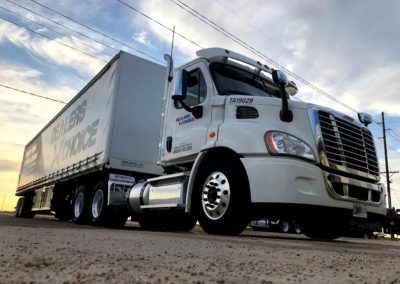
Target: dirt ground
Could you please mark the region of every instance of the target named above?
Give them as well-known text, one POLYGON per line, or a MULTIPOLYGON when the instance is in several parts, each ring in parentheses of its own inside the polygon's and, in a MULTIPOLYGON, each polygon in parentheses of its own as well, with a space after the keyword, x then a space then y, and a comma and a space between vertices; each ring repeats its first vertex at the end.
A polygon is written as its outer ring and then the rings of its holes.
POLYGON ((143 231, 134 222, 127 223, 124 229, 119 230, 80 226, 67 222, 61 222, 51 217, 38 216, 33 219, 18 219, 9 214, 0 214, 0 283, 178 283, 400 283, 400 242, 341 238, 331 242, 326 242, 311 240, 302 235, 281 234, 248 230, 236 237, 214 236, 205 234, 199 227, 188 233, 154 232, 143 231))

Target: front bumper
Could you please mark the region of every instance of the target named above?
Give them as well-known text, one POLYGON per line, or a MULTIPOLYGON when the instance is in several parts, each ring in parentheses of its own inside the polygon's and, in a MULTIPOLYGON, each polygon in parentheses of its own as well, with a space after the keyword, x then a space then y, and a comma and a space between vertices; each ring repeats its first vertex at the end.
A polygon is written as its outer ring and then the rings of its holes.
POLYGON ((371 202, 371 196, 380 189, 378 185, 353 179, 350 179, 330 174, 313 164, 297 159, 282 157, 277 157, 265 156, 263 157, 245 157, 241 159, 247 173, 250 185, 251 199, 253 204, 259 203, 286 204, 293 204, 333 208, 350 210, 354 210, 354 204, 363 204, 368 213, 373 213, 385 216, 386 212, 385 200, 384 196, 377 202, 371 202), (349 186, 360 188, 365 188, 367 195, 366 200, 359 200, 353 195, 349 195, 349 186), (344 184, 341 192, 338 188, 339 183, 344 184))

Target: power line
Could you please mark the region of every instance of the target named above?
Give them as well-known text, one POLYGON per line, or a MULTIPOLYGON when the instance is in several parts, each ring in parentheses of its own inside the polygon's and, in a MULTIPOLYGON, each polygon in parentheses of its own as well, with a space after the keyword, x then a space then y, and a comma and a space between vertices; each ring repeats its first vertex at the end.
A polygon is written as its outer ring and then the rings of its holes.
POLYGON ((389 148, 399 155, 400 155, 399 151, 400 150, 396 149, 390 145, 388 145, 389 148))
POLYGON ((6 85, 0 84, 0 88, 1 87, 9 89, 22 93, 37 97, 48 100, 64 104, 66 104, 66 102, 60 100, 54 99, 47 97, 39 95, 29 92, 25 91, 12 87, 6 85))
POLYGON ((392 137, 393 138, 398 142, 400 143, 400 136, 397 135, 393 130, 389 129, 388 128, 388 132, 392 137))
POLYGON ((14 24, 14 25, 29 31, 37 35, 41 36, 58 43, 59 44, 72 49, 86 55, 96 59, 104 62, 106 63, 108 62, 96 56, 80 50, 74 47, 64 43, 58 40, 54 39, 51 38, 47 36, 37 32, 27 27, 20 25, 13 21, 0 16, 1 19, 10 23, 14 24))
POLYGON ((115 42, 131 49, 137 52, 138 53, 164 64, 164 62, 136 48, 121 41, 106 34, 91 27, 80 22, 49 7, 45 5, 34 0, 30 0, 30 1, 35 3, 40 6, 53 12, 71 21, 88 29, 103 36, 115 42))
MULTIPOLYGON (((57 31, 43 24, 37 22, 25 16, 19 14, 10 10, 0 6, 0 9, 2 9, 17 16, 25 19, 25 20, 40 26, 45 28, 51 31, 60 35, 68 38, 72 40, 73 41, 79 42, 80 44, 85 45, 85 46, 97 51, 101 51, 99 49, 91 46, 78 39, 74 38, 63 33, 57 31)), ((43 18, 45 18, 44 16, 43 18)))
POLYGON ((240 39, 231 33, 208 18, 186 4, 179 0, 169 0, 173 3, 179 7, 195 17, 209 26, 240 45, 249 51, 258 56, 259 56, 268 62, 280 68, 293 77, 314 90, 330 99, 335 102, 358 114, 358 111, 342 102, 331 95, 327 93, 318 87, 307 81, 295 73, 289 70, 271 58, 256 49, 240 39))
MULTIPOLYGON (((152 21, 166 29, 172 32, 173 32, 173 29, 165 25, 151 17, 141 11, 126 3, 120 0, 116 0, 125 6, 126 7, 138 13, 144 17, 152 21)), ((175 34, 196 46, 202 49, 205 48, 203 47, 197 43, 183 35, 175 31, 175 34)), ((30 0, 32 1, 34 0, 30 0)))
POLYGON ((8 2, 31 13, 40 17, 52 23, 62 27, 79 35, 95 42, 101 45, 114 50, 117 51, 119 50, 111 46, 101 42, 86 35, 69 27, 51 19, 43 15, 32 10, 21 5, 10 0, 5 0, 8 2))
MULTIPOLYGON (((259 33, 263 34, 266 37, 273 42, 282 49, 282 50, 291 55, 293 55, 293 53, 288 49, 275 40, 271 37, 263 30, 257 27, 245 18, 243 17, 232 9, 228 7, 219 0, 215 0, 218 4, 240 19, 259 33)), ((344 87, 336 82, 335 82, 325 75, 322 71, 318 70, 313 66, 309 64, 309 63, 302 59, 299 59, 303 62, 301 63, 304 64, 309 67, 315 70, 325 79, 342 89, 344 89, 344 87)))

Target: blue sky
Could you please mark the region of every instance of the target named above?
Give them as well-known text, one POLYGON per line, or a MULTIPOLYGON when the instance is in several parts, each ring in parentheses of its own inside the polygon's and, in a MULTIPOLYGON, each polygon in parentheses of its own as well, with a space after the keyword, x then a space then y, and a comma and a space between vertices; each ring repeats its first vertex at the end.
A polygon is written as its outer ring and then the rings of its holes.
MULTIPOLYGON (((122 0, 127 4, 162 24, 158 24, 116 0, 65 0, 61 1, 39 0, 1 0, 0 8, 0 84, 59 100, 68 101, 92 78, 117 51, 121 49, 154 61, 163 61, 163 53, 169 53, 172 34, 170 30, 175 26, 177 32, 195 43, 186 40, 176 34, 174 46, 174 58, 177 66, 195 57, 195 51, 203 47, 222 47, 240 52, 275 67, 274 65, 214 30, 179 6, 192 8, 249 45, 351 108, 372 114, 377 122, 381 120, 381 112, 385 111, 387 128, 391 129, 388 135, 390 170, 400 170, 400 102, 397 92, 400 73, 400 43, 398 36, 400 29, 400 1, 389 1, 381 2, 370 0, 340 1, 295 1, 190 0, 122 0), (135 50, 151 56, 147 57, 135 50), (47 9, 39 4, 46 6, 54 11, 47 9), (67 18, 53 11, 64 14, 67 18)), ((23 152, 23 146, 64 106, 59 103, 38 98, 0 87, 0 184, 0 205, 9 209, 15 201, 13 195, 17 184, 19 168, 23 152)), ((297 98, 305 101, 328 106, 353 116, 357 115, 343 105, 338 104, 297 81, 300 90, 297 98)), ((393 203, 400 208, 400 174, 393 175, 393 203)), ((384 165, 382 139, 375 139, 381 165, 384 165)), ((376 138, 382 137, 381 125, 373 124, 371 129, 376 138)))

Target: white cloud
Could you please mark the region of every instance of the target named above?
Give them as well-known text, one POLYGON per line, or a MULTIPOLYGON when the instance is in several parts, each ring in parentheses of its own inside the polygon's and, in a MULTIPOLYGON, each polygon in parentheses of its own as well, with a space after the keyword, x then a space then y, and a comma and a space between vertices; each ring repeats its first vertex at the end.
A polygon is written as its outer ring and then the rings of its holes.
MULTIPOLYGON (((4 138, 11 142, 25 145, 64 105, 56 102, 50 101, 25 94, 12 90, 1 87, 0 106, 0 119, 2 122, 0 125, 0 132, 4 138)), ((0 60, 0 82, 5 85, 18 89, 58 100, 69 101, 76 93, 77 91, 67 86, 54 86, 49 83, 42 80, 42 73, 23 65, 4 62, 0 60)))
POLYGON ((139 32, 134 34, 133 39, 138 42, 147 47, 152 48, 154 47, 150 40, 148 38, 148 33, 145 31, 143 30, 139 32))
POLYGON ((57 38, 57 41, 61 42, 67 45, 74 46, 78 49, 88 54, 93 54, 94 58, 83 53, 60 44, 53 40, 48 40, 48 39, 30 35, 28 31, 8 23, 0 23, 0 43, 8 41, 18 47, 23 48, 32 53, 35 57, 39 58, 43 61, 48 61, 73 68, 82 74, 86 74, 93 75, 98 72, 105 63, 106 59, 99 53, 96 54, 93 49, 88 48, 88 47, 72 41, 68 38, 57 38))

